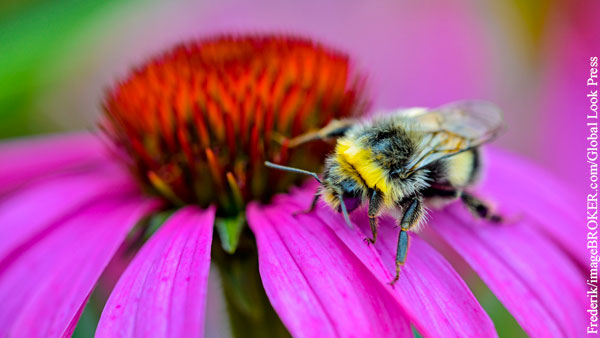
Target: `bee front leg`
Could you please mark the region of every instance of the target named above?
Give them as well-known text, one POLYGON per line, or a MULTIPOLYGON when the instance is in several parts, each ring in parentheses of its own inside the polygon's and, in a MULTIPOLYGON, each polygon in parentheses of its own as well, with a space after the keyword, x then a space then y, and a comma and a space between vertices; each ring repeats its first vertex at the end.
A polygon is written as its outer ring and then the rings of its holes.
POLYGON ((306 214, 311 213, 316 208, 318 201, 319 197, 319 193, 317 192, 314 196, 312 201, 310 207, 307 209, 299 211, 293 213, 293 215, 306 214))
POLYGON ((398 280, 401 266, 405 263, 410 239, 408 233, 408 231, 420 222, 424 215, 424 209, 422 199, 421 197, 415 197, 405 204, 403 210, 404 210, 402 218, 399 223, 401 229, 399 234, 395 264, 395 276, 393 280, 390 284, 393 285, 398 280))
POLYGON ((364 240, 368 243, 374 244, 376 242, 377 236, 378 225, 377 218, 379 215, 381 208, 383 204, 383 194, 378 189, 373 189, 371 195, 369 202, 368 213, 369 221, 372 233, 372 238, 367 238, 364 240))

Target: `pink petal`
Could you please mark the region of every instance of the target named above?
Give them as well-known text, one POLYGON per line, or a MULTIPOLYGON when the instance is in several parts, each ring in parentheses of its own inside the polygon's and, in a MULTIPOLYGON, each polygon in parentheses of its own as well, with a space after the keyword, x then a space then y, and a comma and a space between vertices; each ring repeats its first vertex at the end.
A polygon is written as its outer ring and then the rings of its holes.
MULTIPOLYGON (((408 259, 394 288, 390 288, 387 283, 392 280, 395 267, 396 244, 398 233, 398 229, 390 217, 381 218, 378 241, 374 246, 366 245, 363 239, 370 235, 370 228, 365 210, 359 209, 351 215, 354 223, 359 228, 353 231, 347 228, 341 216, 332 212, 328 207, 321 205, 316 209, 316 215, 333 231, 364 265, 368 267, 373 274, 399 304, 410 320, 423 335, 432 337, 467 336, 496 336, 493 324, 462 279, 445 259, 417 236, 411 236, 411 244, 408 259)), ((292 196, 296 201, 294 206, 281 206, 287 198, 279 198, 279 209, 287 208, 290 213, 307 207, 314 189, 299 189, 292 196)))
POLYGON ((502 213, 506 213, 511 217, 517 219, 523 215, 530 217, 532 226, 553 239, 557 245, 565 250, 568 254, 582 265, 586 265, 585 241, 587 230, 585 226, 584 213, 579 212, 575 206, 580 204, 566 184, 561 182, 543 170, 516 156, 495 148, 488 148, 484 154, 485 174, 481 184, 477 190, 482 197, 496 203, 502 213))
POLYGON ((73 333, 76 328, 78 322, 84 310, 89 299, 90 295, 88 295, 81 305, 77 312, 73 317, 71 321, 67 327, 63 332, 62 337, 72 337, 73 333))
POLYGON ((574 262, 551 241, 536 231, 530 219, 524 218, 517 223, 498 226, 474 221, 472 216, 459 205, 454 205, 446 211, 434 213, 430 226, 447 240, 450 245, 466 260, 498 298, 513 315, 526 332, 533 336, 581 336, 585 327, 585 299, 584 276, 574 262))
POLYGON ((0 143, 0 196, 37 177, 56 171, 99 164, 107 158, 104 146, 98 137, 89 133, 82 132, 69 134, 48 136, 18 140, 0 143))
POLYGON ((206 291, 208 279, 213 225, 215 212, 213 207, 206 211, 190 206, 176 212, 144 246, 121 277, 110 297, 102 314, 96 334, 97 337, 200 337, 203 333, 206 299, 206 291))
POLYGON ((390 293, 390 287, 380 283, 364 264, 360 260, 319 218, 308 216, 292 217, 290 212, 284 209, 290 204, 278 203, 271 207, 262 208, 255 204, 248 207, 247 215, 249 223, 256 237, 259 251, 259 268, 265 290, 274 308, 292 335, 296 337, 334 336, 349 337, 401 337, 412 336, 409 324, 403 311, 390 293))
POLYGON ((72 327, 72 322, 103 270, 134 224, 146 213, 157 206, 155 202, 137 197, 114 197, 100 200, 83 208, 62 221, 60 225, 44 236, 30 249, 16 257, 0 262, 0 330, 3 334, 16 337, 48 337, 65 335, 72 327))
POLYGON ((49 178, 40 183, 31 185, 12 194, 0 202, 0 251, 0 261, 11 252, 27 244, 37 234, 53 225, 60 224, 61 218, 68 217, 75 211, 94 201, 100 196, 113 195, 117 193, 122 194, 127 191, 136 192, 135 182, 128 175, 118 168, 104 168, 104 170, 95 170, 90 173, 49 178))

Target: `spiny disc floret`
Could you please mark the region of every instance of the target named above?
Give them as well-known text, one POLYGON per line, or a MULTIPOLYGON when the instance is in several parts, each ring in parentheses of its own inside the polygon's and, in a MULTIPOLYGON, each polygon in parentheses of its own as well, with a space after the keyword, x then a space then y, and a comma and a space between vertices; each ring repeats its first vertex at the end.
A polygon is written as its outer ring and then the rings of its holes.
POLYGON ((287 145, 287 139, 324 126, 331 120, 361 113, 365 106, 362 101, 360 78, 351 74, 348 57, 305 39, 276 36, 247 36, 242 37, 222 37, 180 45, 132 71, 128 77, 108 93, 104 103, 105 118, 100 125, 116 146, 123 152, 132 171, 147 191, 161 196, 173 204, 218 205, 220 213, 235 214, 250 200, 265 200, 296 182, 298 177, 267 170, 262 164, 265 160, 317 171, 330 148, 321 142, 291 149, 287 145))

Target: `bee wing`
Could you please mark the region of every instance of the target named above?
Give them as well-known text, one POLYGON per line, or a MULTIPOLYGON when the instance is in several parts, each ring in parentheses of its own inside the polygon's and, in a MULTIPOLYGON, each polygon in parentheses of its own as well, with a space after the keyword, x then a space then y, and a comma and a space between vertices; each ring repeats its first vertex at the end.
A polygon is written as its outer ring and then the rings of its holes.
POLYGON ((414 122, 414 127, 417 131, 421 131, 425 134, 419 146, 420 152, 414 156, 408 166, 410 173, 438 160, 479 146, 494 139, 504 127, 501 110, 494 104, 484 101, 458 101, 438 108, 429 110, 423 109, 412 109, 399 113, 398 117, 406 118, 414 122))

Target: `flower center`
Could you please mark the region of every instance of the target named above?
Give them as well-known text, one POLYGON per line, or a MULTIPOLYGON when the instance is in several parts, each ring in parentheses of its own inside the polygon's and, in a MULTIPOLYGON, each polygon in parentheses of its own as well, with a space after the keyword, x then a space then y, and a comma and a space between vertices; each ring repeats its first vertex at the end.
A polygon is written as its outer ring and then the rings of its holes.
POLYGON ((263 165, 265 160, 318 172, 331 146, 319 141, 292 148, 288 147, 288 139, 322 127, 332 120, 363 113, 361 77, 351 74, 348 58, 340 53, 303 39, 276 36, 248 36, 244 37, 222 37, 180 45, 132 71, 128 78, 108 93, 104 103, 105 117, 100 125, 116 146, 124 152, 130 168, 146 190, 162 197, 174 205, 195 204, 202 206, 217 205, 220 215, 237 215, 249 200, 267 201, 273 194, 284 191, 303 178, 297 175, 270 170, 263 165))

